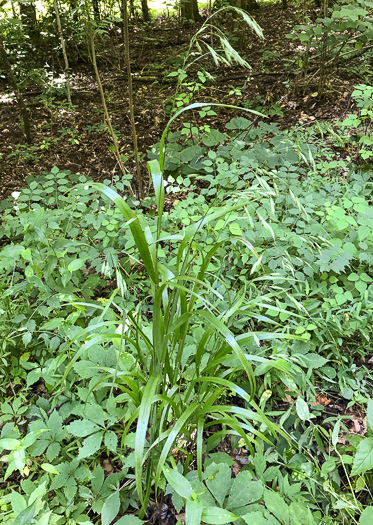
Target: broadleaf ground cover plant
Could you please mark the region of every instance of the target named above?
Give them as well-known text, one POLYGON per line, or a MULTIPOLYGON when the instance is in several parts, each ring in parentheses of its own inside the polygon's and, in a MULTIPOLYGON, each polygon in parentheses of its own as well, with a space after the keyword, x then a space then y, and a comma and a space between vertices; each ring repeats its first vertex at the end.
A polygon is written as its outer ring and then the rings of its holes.
POLYGON ((142 214, 133 198, 122 199, 128 181, 116 180, 114 189, 55 168, 2 204, 4 247, 0 254, 2 272, 2 332, 3 384, 0 446, 6 484, 1 501, 4 522, 27 519, 42 523, 110 523, 119 515, 121 523, 142 523, 151 516, 150 498, 162 501, 162 492, 172 494, 173 513, 186 511, 185 523, 344 523, 363 522, 371 511, 371 376, 368 368, 354 364, 370 351, 372 312, 372 230, 370 173, 353 164, 332 160, 332 150, 324 145, 317 125, 302 134, 296 129, 281 133, 276 125, 236 117, 226 124, 226 133, 210 130, 190 139, 177 132, 161 143, 161 165, 157 160, 159 146, 150 153, 149 169, 154 190, 147 205, 155 204, 159 212, 142 214), (328 415, 319 393, 344 399, 346 405, 368 405, 368 436, 350 436, 344 420, 328 415), (168 212, 163 204, 177 183, 181 197, 168 212), (342 182, 339 171, 348 169, 348 177, 342 182), (234 464, 241 469, 234 479, 231 474, 234 464), (348 442, 338 440, 343 428, 348 442))

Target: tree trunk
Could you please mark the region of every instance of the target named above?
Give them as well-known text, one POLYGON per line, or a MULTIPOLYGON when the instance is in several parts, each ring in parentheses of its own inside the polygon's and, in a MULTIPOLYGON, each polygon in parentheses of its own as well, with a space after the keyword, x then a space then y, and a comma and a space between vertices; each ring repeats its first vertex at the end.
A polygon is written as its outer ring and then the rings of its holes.
POLYGON ((99 0, 92 0, 93 11, 94 15, 94 19, 95 21, 99 21, 100 19, 100 13, 99 4, 99 0))
POLYGON ((40 34, 37 21, 36 10, 35 5, 32 0, 19 0, 20 15, 20 19, 22 23, 23 28, 26 34, 30 37, 33 42, 39 40, 40 34))
POLYGON ((199 13, 197 0, 181 0, 181 17, 185 20, 191 20, 196 21, 200 19, 200 15, 199 13))
POLYGON ((141 0, 142 11, 143 19, 145 22, 149 22, 150 21, 150 17, 147 0, 141 0))
POLYGON ((15 4, 14 0, 11 0, 11 6, 12 10, 13 18, 17 18, 17 12, 16 14, 15 4))
POLYGON ((0 34, 0 56, 3 63, 8 81, 14 91, 15 95, 20 111, 21 116, 23 121, 23 125, 25 137, 27 142, 30 143, 31 141, 30 123, 29 114, 24 102, 23 98, 15 78, 13 74, 11 66, 4 44, 1 33, 0 34))
POLYGON ((71 109, 72 104, 71 99, 71 92, 69 76, 69 66, 65 43, 63 35, 61 22, 59 12, 58 4, 57 0, 54 0, 54 7, 56 16, 57 26, 61 44, 64 59, 65 67, 65 78, 67 94, 67 97, 69 109, 71 109))
POLYGON ((259 5, 256 0, 242 0, 242 8, 247 11, 250 12, 251 12, 254 10, 259 8, 259 5))

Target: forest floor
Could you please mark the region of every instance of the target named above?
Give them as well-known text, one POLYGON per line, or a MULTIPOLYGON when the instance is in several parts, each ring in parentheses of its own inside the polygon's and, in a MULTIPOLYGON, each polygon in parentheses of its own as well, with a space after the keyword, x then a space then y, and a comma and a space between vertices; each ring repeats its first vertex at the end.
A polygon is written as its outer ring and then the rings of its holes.
MULTIPOLYGON (((73 110, 66 109, 66 96, 56 96, 56 92, 50 94, 39 84, 30 84, 24 92, 32 123, 32 143, 26 145, 19 121, 18 107, 5 82, 0 80, 0 181, 0 200, 23 186, 28 175, 38 176, 55 166, 88 176, 96 181, 110 180, 120 170, 110 148, 112 142, 105 128, 101 101, 92 67, 87 60, 82 62, 81 58, 71 65, 73 90, 73 110)), ((254 108, 258 106, 276 107, 281 111, 271 118, 285 128, 296 123, 306 126, 317 120, 333 121, 344 118, 351 109, 350 95, 354 86, 362 80, 348 76, 344 70, 335 71, 329 78, 328 88, 323 97, 316 93, 316 87, 310 84, 298 90, 294 90, 294 66, 296 59, 297 44, 285 37, 296 23, 303 22, 294 6, 284 10, 279 6, 271 5, 256 11, 253 16, 262 28, 265 37, 262 41, 247 27, 245 47, 237 50, 251 66, 251 71, 240 67, 214 66, 206 67, 216 80, 206 83, 192 102, 216 102, 239 105, 249 100, 254 100, 254 108)), ((166 75, 182 66, 180 54, 187 49, 192 36, 202 23, 182 28, 173 19, 162 18, 150 28, 135 25, 131 26, 131 56, 134 91, 135 117, 142 162, 143 178, 147 179, 146 164, 146 153, 159 139, 169 118, 165 110, 176 89, 176 82, 166 75)), ((113 125, 117 133, 122 154, 130 158, 125 166, 132 174, 134 168, 128 104, 126 72, 123 63, 124 56, 121 33, 119 29, 110 32, 110 41, 97 39, 99 68, 113 125)), ((224 110, 218 110, 218 116, 203 123, 218 126, 224 120, 224 110)), ((55 61, 62 67, 61 57, 55 57, 55 61)))

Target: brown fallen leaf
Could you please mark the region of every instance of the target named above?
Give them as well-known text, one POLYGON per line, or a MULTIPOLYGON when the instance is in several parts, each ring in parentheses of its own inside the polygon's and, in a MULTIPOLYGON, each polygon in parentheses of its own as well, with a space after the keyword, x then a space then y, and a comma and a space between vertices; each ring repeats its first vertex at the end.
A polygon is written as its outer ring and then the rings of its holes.
POLYGON ((317 394, 319 395, 315 396, 315 402, 312 403, 312 406, 320 405, 324 406, 328 406, 329 405, 331 401, 326 395, 322 394, 317 394))
POLYGON ((107 475, 111 474, 114 470, 114 469, 109 459, 106 459, 102 461, 102 467, 103 469, 107 475))

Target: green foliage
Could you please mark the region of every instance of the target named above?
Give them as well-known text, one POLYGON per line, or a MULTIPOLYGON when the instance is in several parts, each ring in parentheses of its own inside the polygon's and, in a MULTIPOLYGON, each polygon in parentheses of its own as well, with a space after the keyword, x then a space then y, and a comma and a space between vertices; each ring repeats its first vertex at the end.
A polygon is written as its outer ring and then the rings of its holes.
MULTIPOLYGON (((186 523, 197 524, 202 523, 235 523, 239 524, 264 523, 282 523, 293 524, 300 523, 315 524, 320 522, 320 514, 314 502, 324 499, 328 484, 322 480, 322 471, 314 469, 311 475, 300 470, 302 456, 298 454, 293 456, 289 462, 285 455, 280 458, 277 452, 264 454, 259 451, 249 457, 235 478, 231 478, 231 466, 235 464, 231 457, 224 453, 216 453, 208 456, 202 478, 198 478, 197 473, 192 471, 183 476, 180 465, 173 469, 165 468, 164 472, 168 482, 166 493, 171 494, 173 503, 178 513, 184 506, 186 511, 186 523), (291 476, 283 473, 284 461, 292 471, 291 476)), ((336 521, 324 517, 321 523, 336 523, 336 521)), ((343 508, 343 498, 335 507, 343 508)), ((368 508, 361 514, 368 513, 368 508)))
POLYGON ((293 32, 287 35, 288 39, 299 41, 300 45, 299 57, 297 63, 301 76, 306 81, 302 81, 302 87, 307 88, 309 72, 313 71, 311 77, 319 75, 319 91, 322 91, 334 66, 344 60, 353 58, 355 53, 364 52, 368 47, 373 35, 373 27, 372 20, 369 14, 372 6, 369 0, 354 0, 346 4, 345 2, 333 4, 330 15, 323 18, 318 18, 315 23, 311 23, 295 26, 293 32))
POLYGON ((360 84, 355 89, 352 94, 352 98, 354 99, 359 110, 359 115, 351 114, 342 122, 338 123, 344 133, 348 132, 352 132, 353 134, 349 136, 347 140, 353 153, 356 145, 358 155, 360 155, 363 160, 366 161, 373 156, 372 146, 373 144, 372 130, 373 118, 373 89, 371 86, 360 84))
POLYGON ((356 475, 364 473, 373 469, 373 400, 369 398, 368 402, 367 413, 367 437, 363 438, 358 445, 354 458, 351 474, 356 475))
POLYGON ((170 98, 170 105, 166 107, 167 114, 175 114, 182 106, 186 106, 192 102, 195 95, 205 88, 204 84, 209 80, 213 80, 213 76, 204 68, 197 71, 197 79, 188 80, 188 69, 193 66, 196 62, 209 56, 217 67, 220 64, 232 65, 236 64, 242 67, 248 68, 250 67, 246 60, 232 47, 225 32, 220 29, 213 21, 219 14, 232 12, 242 18, 244 23, 248 25, 255 33, 259 38, 263 38, 263 34, 262 30, 255 20, 248 15, 245 11, 236 7, 227 5, 219 9, 209 16, 203 24, 192 37, 187 51, 182 54, 180 66, 177 71, 170 72, 167 77, 177 77, 177 85, 175 94, 170 98), (212 39, 216 40, 216 43, 212 44, 212 39))
MULTIPOLYGON (((188 123, 171 135, 168 126, 160 144, 150 152, 149 171, 154 190, 141 209, 133 198, 124 197, 129 179, 115 180, 112 189, 56 167, 2 203, 0 331, 3 387, 0 443, 7 485, 0 503, 10 520, 49 523, 112 522, 143 523, 149 499, 166 489, 179 513, 184 507, 190 523, 346 523, 361 514, 360 522, 369 519, 369 487, 372 477, 372 373, 355 362, 370 352, 373 294, 372 276, 373 224, 370 204, 371 182, 369 173, 334 157, 334 151, 324 143, 322 124, 281 132, 277 125, 235 116, 223 130, 199 129, 188 123), (325 406, 317 403, 319 392, 344 398, 349 405, 368 403, 368 436, 348 436, 348 445, 337 440, 344 421, 325 414, 325 406), (173 207, 164 209, 167 194, 178 193, 173 207), (231 465, 244 466, 236 478, 231 478, 231 465), (43 488, 35 505, 35 479, 43 488), (20 486, 12 480, 18 471, 24 478, 20 486), (231 457, 215 448, 224 443, 231 457), (116 468, 104 473, 104 461, 116 468), (139 516, 131 515, 140 505, 139 516)), ((204 115, 215 106, 198 103, 192 107, 204 115)))

